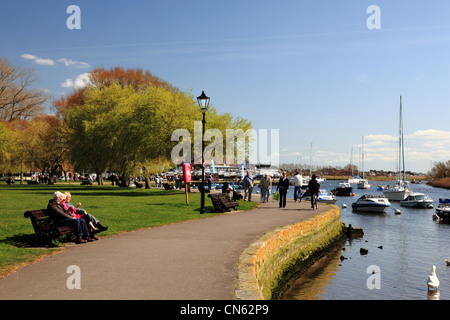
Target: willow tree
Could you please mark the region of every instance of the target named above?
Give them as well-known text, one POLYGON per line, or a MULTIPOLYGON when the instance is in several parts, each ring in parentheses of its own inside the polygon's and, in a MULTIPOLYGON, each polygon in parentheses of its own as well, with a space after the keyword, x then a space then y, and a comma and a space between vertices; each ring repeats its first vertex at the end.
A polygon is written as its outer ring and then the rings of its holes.
MULTIPOLYGON (((172 149, 177 143, 171 140, 173 131, 182 128, 194 134, 194 122, 201 120, 202 114, 195 100, 189 92, 183 92, 162 81, 158 81, 150 74, 139 71, 125 70, 116 68, 109 71, 97 70, 92 77, 90 86, 58 102, 58 110, 63 114, 65 121, 72 133, 70 138, 71 158, 77 170, 94 170, 100 178, 101 173, 108 169, 121 175, 123 185, 127 185, 127 177, 143 173, 146 178, 146 186, 149 187, 149 175, 165 165, 177 165, 171 162, 172 149)), ((229 113, 219 114, 213 107, 208 113, 208 126, 222 131, 225 140, 225 131, 236 125, 243 128, 251 127, 250 122, 240 118, 233 118, 229 113)), ((194 140, 188 143, 194 144, 194 140)))

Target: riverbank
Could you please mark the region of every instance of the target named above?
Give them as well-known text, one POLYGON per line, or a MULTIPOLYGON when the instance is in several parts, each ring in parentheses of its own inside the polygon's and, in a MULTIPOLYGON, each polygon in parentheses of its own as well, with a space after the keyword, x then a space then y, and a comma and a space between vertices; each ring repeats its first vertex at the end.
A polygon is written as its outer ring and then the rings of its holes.
MULTIPOLYGON (((344 226, 340 220, 340 212, 338 207, 331 205, 322 205, 322 210, 308 220, 278 228, 255 241, 241 254, 238 266, 238 276, 236 293, 237 299, 250 300, 261 299, 270 300, 280 298, 284 291, 296 277, 304 272, 318 260, 322 258, 332 246, 344 237, 344 226)), ((308 209, 309 203, 303 202, 302 206, 308 209)))
POLYGON ((450 178, 442 178, 440 179, 436 179, 429 182, 429 186, 430 185, 434 187, 446 189, 450 189, 450 178))

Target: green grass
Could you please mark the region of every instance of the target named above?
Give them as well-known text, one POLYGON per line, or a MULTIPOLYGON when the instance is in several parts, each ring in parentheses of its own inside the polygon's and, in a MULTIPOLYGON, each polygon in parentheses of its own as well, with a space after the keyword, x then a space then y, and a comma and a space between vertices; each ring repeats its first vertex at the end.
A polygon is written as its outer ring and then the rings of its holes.
MULTIPOLYGON (((83 186, 71 184, 41 185, 22 185, 18 184, 9 186, 3 183, 0 186, 0 276, 4 275, 24 263, 36 260, 40 256, 47 255, 63 249, 64 245, 58 242, 44 243, 35 235, 30 219, 24 217, 24 212, 30 210, 45 209, 55 191, 69 191, 72 195, 72 203, 82 202, 82 208, 99 219, 102 224, 109 227, 107 231, 100 233, 101 238, 133 230, 170 224, 177 222, 214 216, 211 200, 205 196, 206 213, 202 215, 199 213, 200 203, 200 193, 189 193, 189 201, 187 205, 184 191, 152 189, 118 188, 110 185, 102 186, 83 186)), ((239 210, 248 210, 257 206, 257 202, 248 202, 240 201, 239 210)))

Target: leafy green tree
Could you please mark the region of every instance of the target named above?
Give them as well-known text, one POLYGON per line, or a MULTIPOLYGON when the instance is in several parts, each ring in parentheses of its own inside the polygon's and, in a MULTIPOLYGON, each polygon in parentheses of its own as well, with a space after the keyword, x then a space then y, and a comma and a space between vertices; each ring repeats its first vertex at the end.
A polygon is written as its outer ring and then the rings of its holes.
MULTIPOLYGON (((201 121, 202 114, 195 100, 189 92, 182 92, 162 81, 157 81, 147 73, 135 72, 118 68, 109 71, 97 70, 91 86, 75 93, 66 99, 61 99, 57 104, 58 110, 63 116, 71 133, 69 141, 71 159, 77 171, 95 171, 100 178, 102 172, 108 170, 118 173, 122 178, 122 185, 128 185, 127 177, 143 174, 147 179, 146 186, 150 185, 148 179, 150 174, 176 164, 171 163, 171 151, 177 142, 171 141, 171 137, 174 130, 182 128, 188 130, 194 137, 194 121, 201 121)), ((215 128, 222 132, 223 143, 225 143, 226 129, 238 127, 246 130, 251 127, 250 121, 240 118, 233 118, 230 113, 220 114, 212 107, 208 112, 207 128, 215 128)))

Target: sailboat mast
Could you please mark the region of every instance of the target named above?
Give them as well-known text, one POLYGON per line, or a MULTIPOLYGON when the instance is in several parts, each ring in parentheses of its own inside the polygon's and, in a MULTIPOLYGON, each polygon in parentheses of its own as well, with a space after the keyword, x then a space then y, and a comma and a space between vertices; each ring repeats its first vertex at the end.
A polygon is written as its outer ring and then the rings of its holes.
POLYGON ((361 159, 362 157, 362 178, 365 179, 365 175, 364 160, 364 137, 362 137, 362 150, 361 155, 362 153, 361 159))
MULTIPOLYGON (((403 159, 402 160, 402 167, 403 183, 405 187, 406 185, 406 178, 405 169, 404 150, 404 144, 403 129, 402 110, 402 96, 400 96, 400 132, 399 136, 400 142, 400 146, 401 158, 398 159, 403 159)), ((400 164, 400 160, 399 161, 400 164)))

